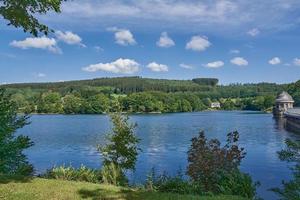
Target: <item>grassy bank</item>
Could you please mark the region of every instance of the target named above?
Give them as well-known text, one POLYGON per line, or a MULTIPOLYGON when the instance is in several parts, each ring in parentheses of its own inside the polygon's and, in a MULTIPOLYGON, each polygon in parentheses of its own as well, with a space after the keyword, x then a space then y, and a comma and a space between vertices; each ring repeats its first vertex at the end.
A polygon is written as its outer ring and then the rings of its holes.
POLYGON ((0 177, 0 199, 15 200, 45 200, 43 199, 68 200, 86 199, 97 200, 95 199, 104 200, 157 200, 206 200, 241 200, 244 198, 229 196, 202 197, 187 195, 182 195, 152 192, 112 186, 111 185, 95 184, 83 182, 79 182, 55 180, 37 178, 31 179, 16 179, 0 177))

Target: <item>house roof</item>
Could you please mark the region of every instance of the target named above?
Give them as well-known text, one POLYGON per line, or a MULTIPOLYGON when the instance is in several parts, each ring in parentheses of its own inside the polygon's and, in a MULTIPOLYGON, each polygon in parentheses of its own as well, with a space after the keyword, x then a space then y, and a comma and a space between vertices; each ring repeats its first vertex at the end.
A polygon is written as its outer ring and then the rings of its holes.
POLYGON ((292 103, 294 102, 293 98, 286 92, 284 91, 278 95, 276 99, 276 102, 280 102, 285 103, 283 102, 292 103))

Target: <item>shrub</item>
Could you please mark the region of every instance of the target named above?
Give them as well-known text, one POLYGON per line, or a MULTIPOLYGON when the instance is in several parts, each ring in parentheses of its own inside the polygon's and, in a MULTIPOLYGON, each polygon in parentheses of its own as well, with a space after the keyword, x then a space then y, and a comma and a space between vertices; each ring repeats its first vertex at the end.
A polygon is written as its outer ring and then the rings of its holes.
POLYGON ((194 183, 186 179, 184 179, 181 173, 179 173, 175 176, 174 177, 170 176, 166 173, 162 174, 163 175, 156 176, 154 171, 153 169, 149 175, 148 175, 145 186, 147 190, 154 191, 164 192, 168 193, 189 194, 197 195, 201 195, 203 194, 203 190, 202 186, 197 183, 194 183))
POLYGON ((109 184, 118 185, 124 186, 128 184, 128 181, 126 177, 120 167, 119 167, 113 163, 109 163, 111 164, 106 164, 102 166, 101 172, 103 183, 109 184))
POLYGON ((221 174, 219 180, 217 184, 217 192, 221 194, 228 195, 237 195, 242 196, 248 198, 253 198, 256 194, 256 187, 260 184, 258 183, 253 184, 251 176, 247 174, 243 173, 238 170, 234 170, 228 173, 225 172, 219 174, 221 174))
POLYGON ((46 178, 57 179, 63 180, 78 181, 83 181, 87 182, 98 183, 102 182, 102 178, 101 173, 99 170, 94 170, 86 167, 82 165, 81 167, 77 169, 71 166, 67 167, 66 166, 54 167, 53 168, 49 170, 43 175, 42 176, 46 178))
POLYGON ((189 163, 187 173, 191 178, 193 182, 203 186, 205 192, 228 194, 232 195, 236 194, 250 198, 255 197, 256 185, 252 183, 251 177, 248 175, 240 172, 238 168, 245 155, 244 149, 238 146, 239 134, 237 131, 229 133, 227 136, 227 141, 224 147, 221 147, 220 141, 216 139, 207 140, 203 131, 198 134, 200 135, 192 139, 192 144, 188 152, 188 161, 189 163))
POLYGON ((289 139, 287 140, 286 141, 286 147, 283 151, 278 152, 280 160, 293 163, 296 164, 291 168, 293 176, 293 177, 290 181, 286 182, 287 181, 282 181, 282 187, 280 188, 276 188, 270 189, 274 192, 283 200, 299 200, 300 198, 300 141, 293 141, 289 139))

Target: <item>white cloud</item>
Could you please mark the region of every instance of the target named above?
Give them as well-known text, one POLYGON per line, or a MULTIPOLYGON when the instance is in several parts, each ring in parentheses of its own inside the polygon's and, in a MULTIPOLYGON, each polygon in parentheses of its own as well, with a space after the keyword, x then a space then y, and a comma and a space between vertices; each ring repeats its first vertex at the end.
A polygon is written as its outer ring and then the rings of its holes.
POLYGON ((127 29, 120 29, 116 27, 111 27, 106 29, 109 31, 114 32, 115 39, 117 44, 124 46, 133 45, 135 45, 137 43, 134 38, 133 34, 127 29))
POLYGON ((211 44, 206 37, 198 36, 193 36, 190 41, 186 44, 186 49, 188 49, 201 52, 201 51, 205 51, 210 45, 211 47, 211 44))
POLYGON ((239 54, 240 52, 240 50, 236 49, 232 49, 232 51, 231 49, 229 53, 234 54, 239 54))
POLYGON ((190 65, 182 63, 179 65, 179 66, 185 69, 193 69, 194 67, 190 65))
POLYGON ((79 35, 75 34, 70 31, 63 32, 61 31, 56 31, 55 34, 58 40, 62 41, 70 45, 79 45, 83 47, 87 47, 82 43, 81 43, 82 41, 81 37, 79 35))
POLYGON ((104 71, 115 73, 128 74, 132 74, 138 71, 140 66, 141 65, 134 60, 120 58, 110 63, 101 63, 90 65, 86 67, 85 66, 82 70, 89 72, 104 71))
POLYGON ((300 58, 296 58, 293 60, 293 64, 297 66, 300 66, 300 58))
POLYGON ((152 71, 157 72, 167 72, 169 70, 167 65, 161 64, 159 64, 155 62, 152 62, 148 64, 147 67, 148 68, 152 71))
POLYGON ((157 46, 166 48, 171 47, 175 45, 175 42, 168 36, 167 32, 162 32, 160 37, 156 44, 157 44, 157 46))
POLYGON ((213 61, 215 62, 211 62, 204 65, 205 67, 212 68, 219 68, 223 66, 224 66, 224 62, 222 61, 213 61))
POLYGON ((50 38, 43 36, 44 37, 30 38, 26 38, 26 39, 21 41, 17 41, 15 40, 10 43, 11 46, 23 49, 35 48, 38 49, 43 49, 51 51, 51 52, 61 54, 62 52, 58 46, 56 41, 54 38, 50 38))
POLYGON ((254 28, 250 30, 246 33, 249 35, 253 37, 254 37, 260 34, 260 30, 256 28, 254 28))
POLYGON ((235 36, 231 33, 243 34, 246 29, 250 27, 262 27, 266 32, 290 29, 298 25, 300 2, 297 0, 253 0, 249 1, 241 0, 203 0, 199 1, 169 0, 146 0, 142 1, 132 0, 113 0, 109 1, 105 0, 85 0, 83 1, 67 1, 62 4, 62 13, 59 15, 51 14, 45 16, 46 20, 59 24, 77 25, 80 29, 84 23, 85 29, 93 29, 93 30, 110 26, 121 25, 139 29, 160 30, 162 26, 168 29, 197 32, 195 31, 204 30, 209 33, 220 34, 224 36, 225 34, 235 36))
POLYGON ((270 61, 269 59, 269 64, 274 65, 280 64, 281 62, 280 58, 276 57, 272 58, 270 61))
POLYGON ((249 64, 247 60, 241 57, 236 57, 232 59, 231 60, 230 62, 235 65, 242 66, 247 66, 249 64))

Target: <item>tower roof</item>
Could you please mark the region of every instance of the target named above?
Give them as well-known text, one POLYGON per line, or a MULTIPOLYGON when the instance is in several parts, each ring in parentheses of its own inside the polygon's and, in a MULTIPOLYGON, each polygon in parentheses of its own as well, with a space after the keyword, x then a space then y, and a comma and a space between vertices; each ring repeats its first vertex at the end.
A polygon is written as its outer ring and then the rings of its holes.
POLYGON ((294 103, 294 102, 293 98, 286 92, 284 91, 278 95, 276 99, 276 102, 280 102, 278 103, 282 102, 282 103, 286 102, 290 103, 294 103))

